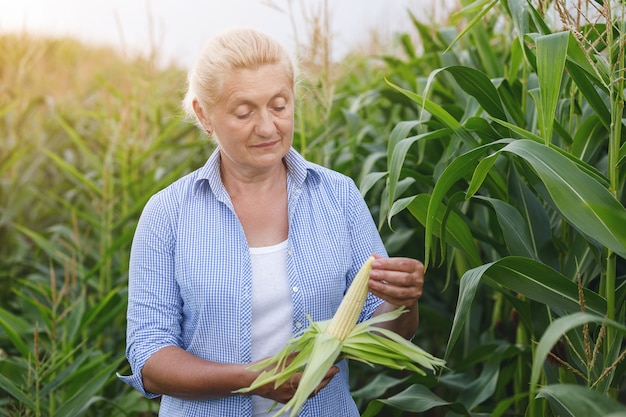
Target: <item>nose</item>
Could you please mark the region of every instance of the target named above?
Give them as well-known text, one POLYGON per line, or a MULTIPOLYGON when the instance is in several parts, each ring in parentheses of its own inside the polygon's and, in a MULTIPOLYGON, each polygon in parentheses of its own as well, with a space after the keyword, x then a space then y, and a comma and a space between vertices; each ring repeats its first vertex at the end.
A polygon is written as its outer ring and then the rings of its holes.
POLYGON ((268 137, 275 133, 277 129, 275 125, 273 116, 269 110, 265 109, 258 112, 257 113, 258 118, 255 127, 255 133, 260 136, 264 137, 268 137))

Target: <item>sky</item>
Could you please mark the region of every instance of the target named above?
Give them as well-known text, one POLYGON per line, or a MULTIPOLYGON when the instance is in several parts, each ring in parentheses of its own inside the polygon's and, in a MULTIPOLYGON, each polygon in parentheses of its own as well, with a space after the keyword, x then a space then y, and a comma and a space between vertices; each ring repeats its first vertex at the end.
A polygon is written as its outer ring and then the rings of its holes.
MULTIPOLYGON (((296 45, 296 36, 302 41, 306 36, 306 16, 312 16, 315 10, 320 10, 324 0, 0 0, 0 33, 21 32, 76 37, 88 43, 107 44, 129 54, 148 54, 154 46, 158 46, 158 55, 164 63, 173 62, 187 67, 193 63, 206 40, 216 33, 231 26, 250 26, 264 31, 278 39, 293 53, 296 45), (295 30, 288 9, 291 5, 295 22, 295 30)), ((420 17, 432 0, 326 0, 330 11, 333 42, 332 46, 333 58, 339 59, 360 44, 366 42, 374 29, 384 38, 389 38, 394 32, 410 30, 411 26, 407 8, 420 17)))

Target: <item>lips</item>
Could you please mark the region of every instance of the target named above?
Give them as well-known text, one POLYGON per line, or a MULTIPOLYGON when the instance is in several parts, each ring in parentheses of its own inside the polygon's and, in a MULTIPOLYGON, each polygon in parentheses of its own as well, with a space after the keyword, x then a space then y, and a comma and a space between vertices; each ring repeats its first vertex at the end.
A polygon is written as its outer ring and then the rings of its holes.
POLYGON ((280 142, 280 141, 277 140, 275 141, 266 142, 255 145, 252 146, 255 148, 263 149, 267 148, 270 148, 274 146, 280 142))

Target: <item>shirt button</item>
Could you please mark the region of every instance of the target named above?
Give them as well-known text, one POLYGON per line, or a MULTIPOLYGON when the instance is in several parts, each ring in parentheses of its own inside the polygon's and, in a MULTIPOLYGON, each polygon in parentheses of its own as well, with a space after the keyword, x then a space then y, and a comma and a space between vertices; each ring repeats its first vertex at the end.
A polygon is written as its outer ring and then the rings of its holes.
POLYGON ((298 327, 298 329, 302 327, 302 323, 300 322, 296 322, 295 325, 297 329, 298 327))
POLYGON ((293 287, 292 288, 293 292, 298 292, 299 290, 300 289, 296 286, 295 286, 293 287))

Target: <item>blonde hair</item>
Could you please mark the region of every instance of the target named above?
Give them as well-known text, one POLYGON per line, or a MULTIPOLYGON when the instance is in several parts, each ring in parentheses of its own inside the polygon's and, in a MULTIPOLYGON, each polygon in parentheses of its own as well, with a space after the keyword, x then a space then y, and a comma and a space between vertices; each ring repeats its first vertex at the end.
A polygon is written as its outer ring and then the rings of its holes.
POLYGON ((281 65, 290 80, 294 94, 297 74, 295 65, 290 56, 282 45, 266 34, 257 30, 248 28, 231 28, 217 35, 206 43, 199 58, 189 72, 187 82, 187 91, 182 104, 183 109, 189 119, 202 128, 193 108, 193 103, 196 99, 204 110, 210 110, 220 99, 223 85, 227 77, 234 71, 241 69, 256 69, 265 65, 281 65))

